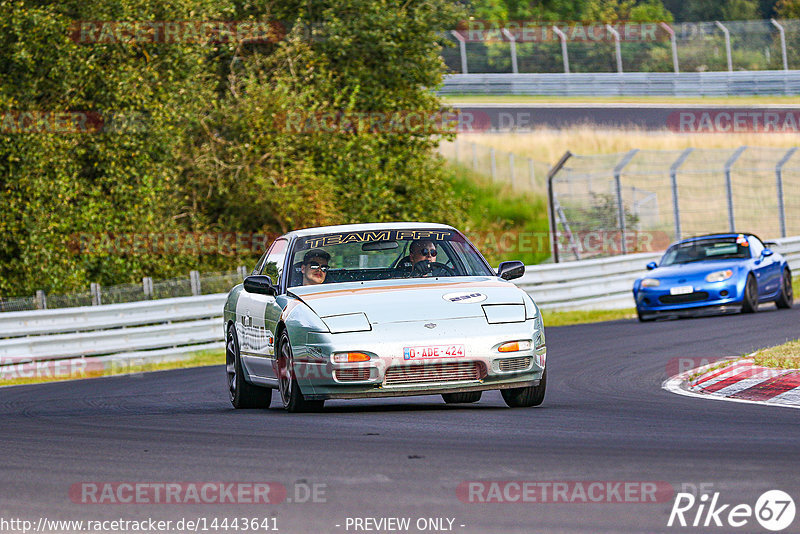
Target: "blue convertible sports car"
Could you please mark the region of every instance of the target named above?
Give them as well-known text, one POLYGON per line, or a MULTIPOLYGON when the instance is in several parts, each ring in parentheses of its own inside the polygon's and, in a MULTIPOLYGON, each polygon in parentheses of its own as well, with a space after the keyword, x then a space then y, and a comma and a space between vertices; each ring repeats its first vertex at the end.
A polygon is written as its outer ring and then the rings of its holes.
POLYGON ((650 320, 662 316, 693 315, 713 311, 740 311, 748 314, 757 311, 759 304, 774 301, 778 308, 790 308, 793 302, 792 277, 787 261, 778 253, 771 250, 757 237, 751 234, 716 234, 690 238, 671 245, 658 264, 652 262, 646 266, 650 271, 647 276, 634 282, 633 293, 640 322, 650 320))

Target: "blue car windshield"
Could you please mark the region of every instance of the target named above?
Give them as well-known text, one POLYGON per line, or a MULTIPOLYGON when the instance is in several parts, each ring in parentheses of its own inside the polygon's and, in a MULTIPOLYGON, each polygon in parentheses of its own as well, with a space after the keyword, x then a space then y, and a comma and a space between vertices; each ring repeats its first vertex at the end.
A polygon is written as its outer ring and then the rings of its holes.
POLYGON ((292 254, 291 273, 288 280, 288 287, 314 284, 424 277, 484 276, 496 276, 482 257, 460 233, 446 229, 393 229, 357 231, 306 236, 297 239, 292 254))
POLYGON ((747 240, 740 237, 726 237, 680 243, 669 248, 663 257, 660 266, 666 266, 700 261, 734 259, 746 259, 751 257, 750 247, 747 240))

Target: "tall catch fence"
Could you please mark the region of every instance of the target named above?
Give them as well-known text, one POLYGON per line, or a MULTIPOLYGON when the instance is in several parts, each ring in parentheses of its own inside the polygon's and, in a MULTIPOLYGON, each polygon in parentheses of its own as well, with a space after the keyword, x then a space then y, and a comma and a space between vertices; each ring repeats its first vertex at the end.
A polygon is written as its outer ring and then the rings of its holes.
POLYGON ((560 169, 553 169, 550 192, 551 228, 555 229, 558 245, 553 254, 561 259, 578 259, 643 251, 661 250, 672 241, 690 236, 719 232, 751 232, 768 239, 800 234, 800 150, 751 147, 744 146, 736 149, 634 150, 620 154, 587 156, 570 155, 560 169))
POLYGON ((453 73, 591 73, 614 72, 685 72, 800 69, 800 20, 780 19, 746 21, 719 21, 672 23, 550 23, 527 21, 511 21, 503 25, 482 21, 467 21, 460 28, 447 33, 445 37, 452 45, 443 50, 442 57, 453 73))

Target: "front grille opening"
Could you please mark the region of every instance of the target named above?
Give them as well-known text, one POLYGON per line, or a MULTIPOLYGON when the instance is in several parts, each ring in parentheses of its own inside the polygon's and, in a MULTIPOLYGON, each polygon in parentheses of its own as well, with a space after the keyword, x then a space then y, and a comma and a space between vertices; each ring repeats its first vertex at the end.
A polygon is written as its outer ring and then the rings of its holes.
POLYGON ((368 380, 370 377, 370 368, 364 368, 342 369, 338 369, 334 371, 335 379, 341 382, 351 382, 368 380))
POLYGON ((662 304, 677 304, 703 301, 708 299, 709 295, 706 291, 702 291, 700 292, 695 292, 687 294, 675 295, 664 295, 658 298, 662 304))
POLYGON ((394 385, 436 382, 472 381, 482 379, 485 375, 484 366, 479 362, 447 362, 449 363, 404 365, 390 367, 385 374, 384 385, 394 385))
POLYGON ((523 357, 519 357, 503 359, 499 361, 499 367, 500 371, 504 372, 519 371, 528 369, 530 367, 532 360, 532 356, 525 356, 523 357))

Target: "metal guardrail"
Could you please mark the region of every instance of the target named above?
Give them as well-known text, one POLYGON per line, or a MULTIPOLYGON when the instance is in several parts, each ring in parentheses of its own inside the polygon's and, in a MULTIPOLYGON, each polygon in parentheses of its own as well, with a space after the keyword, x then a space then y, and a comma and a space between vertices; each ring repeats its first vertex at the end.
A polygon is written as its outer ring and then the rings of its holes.
POLYGON ((670 73, 642 72, 618 73, 579 73, 565 74, 561 73, 517 74, 453 74, 444 76, 444 84, 438 93, 443 95, 483 94, 498 95, 598 96, 739 96, 762 95, 800 95, 800 71, 735 71, 731 72, 692 72, 670 73))
MULTIPOLYGON (((141 360, 194 350, 221 347, 223 336, 221 318, 225 294, 67 309, 17 312, 0 315, 0 347, 0 364, 16 364, 23 361, 36 362, 72 358, 123 357, 141 360)), ((516 283, 533 296, 541 308, 554 310, 630 308, 634 306, 631 292, 633 281, 645 273, 645 264, 660 258, 660 253, 642 253, 598 259, 527 267, 525 276, 516 283)), ((779 239, 776 249, 787 257, 793 271, 800 273, 800 237, 779 239)))

